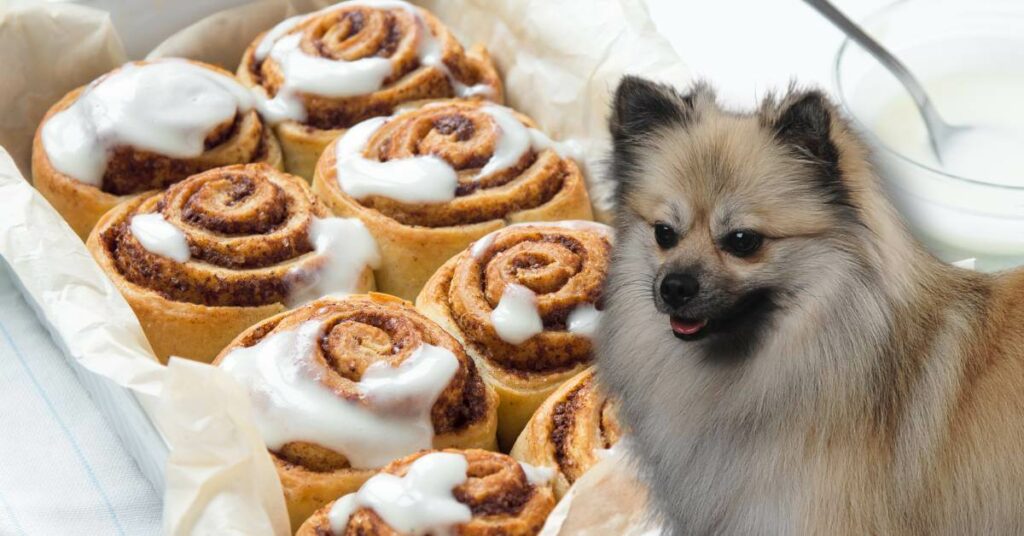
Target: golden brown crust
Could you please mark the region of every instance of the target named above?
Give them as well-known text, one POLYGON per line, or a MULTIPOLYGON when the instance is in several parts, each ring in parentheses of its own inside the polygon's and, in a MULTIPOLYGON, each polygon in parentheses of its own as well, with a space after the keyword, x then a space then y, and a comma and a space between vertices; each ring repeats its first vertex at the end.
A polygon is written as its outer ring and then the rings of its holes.
POLYGON ((556 471, 553 484, 557 496, 562 497, 577 479, 599 461, 600 450, 609 449, 619 441, 622 433, 613 403, 597 386, 593 369, 587 369, 562 385, 545 401, 533 416, 511 450, 511 454, 514 458, 532 465, 552 468, 556 471))
MULTIPOLYGON (((237 115, 214 128, 206 137, 206 151, 196 158, 178 159, 127 146, 116 147, 110 156, 101 187, 90 185, 57 171, 52 165, 42 143, 42 128, 52 116, 72 105, 87 86, 83 86, 68 93, 49 110, 37 129, 33 141, 32 164, 33 184, 65 219, 76 233, 84 239, 101 216, 116 205, 134 195, 151 190, 164 188, 191 175, 220 166, 240 163, 263 162, 279 169, 283 168, 281 149, 272 131, 254 110, 237 115)), ((231 73, 212 65, 191 61, 195 64, 233 78, 231 73)), ((135 63, 140 66, 149 63, 144 61, 135 63)))
MULTIPOLYGON (((88 247, 134 309, 158 357, 165 361, 170 354, 209 361, 240 331, 255 322, 284 310, 289 292, 320 267, 324 259, 315 253, 309 239, 309 228, 314 218, 329 217, 327 209, 317 200, 303 180, 263 164, 245 164, 214 169, 189 178, 170 187, 166 192, 137 196, 105 214, 88 239, 88 247), (157 213, 185 235, 192 259, 181 263, 145 249, 129 229, 131 220, 136 214, 157 213)), ((357 285, 359 291, 372 289, 372 271, 366 266, 357 285)))
MULTIPOLYGON (((473 361, 465 352, 461 344, 433 322, 416 311, 409 303, 387 295, 373 293, 341 299, 322 299, 292 311, 279 314, 251 327, 226 346, 214 362, 217 366, 235 348, 251 346, 273 333, 293 329, 310 320, 322 322, 325 327, 314 357, 314 364, 324 372, 319 380, 337 394, 351 400, 361 400, 355 385, 369 365, 380 360, 396 367, 423 343, 449 349, 461 363, 453 378, 431 409, 435 447, 496 448, 495 440, 497 396, 483 381, 473 361)), ((291 442, 271 454, 280 475, 294 528, 325 503, 354 490, 377 471, 370 469, 353 469, 344 455, 313 443, 291 442)))
MULTIPOLYGON (((452 97, 457 94, 447 75, 440 68, 422 65, 418 58, 418 48, 425 32, 429 31, 439 43, 444 64, 458 82, 467 86, 481 85, 489 88, 488 99, 501 103, 503 99, 502 83, 487 51, 478 45, 465 50, 448 29, 427 10, 416 7, 426 26, 420 25, 412 14, 401 8, 379 8, 363 5, 344 5, 313 16, 285 34, 302 33, 301 48, 307 53, 324 58, 351 61, 372 56, 390 59, 393 74, 384 81, 384 88, 368 94, 344 97, 328 97, 308 94, 301 97, 308 115, 304 122, 286 121, 276 124, 276 133, 281 138, 287 170, 311 180, 318 157, 330 141, 355 124, 368 118, 391 114, 397 106, 416 100, 452 97)), ((271 57, 258 61, 255 56, 256 48, 263 38, 261 33, 246 50, 238 69, 238 76, 246 85, 262 87, 270 97, 275 96, 285 81, 280 67, 271 57)))
MULTIPOLYGON (((321 157, 314 180, 314 189, 337 215, 360 218, 373 233, 381 248, 384 261, 376 274, 382 290, 411 299, 439 266, 473 241, 508 223, 570 219, 592 219, 592 212, 581 170, 575 162, 550 149, 528 150, 519 163, 502 172, 477 180, 480 169, 494 153, 499 130, 492 116, 481 110, 483 103, 476 101, 449 100, 428 103, 401 112, 381 127, 369 140, 363 155, 383 161, 428 154, 442 158, 456 169, 460 180, 455 199, 439 203, 409 203, 378 196, 355 199, 340 187, 334 143, 321 157)), ((532 128, 534 122, 521 114, 515 115, 523 124, 532 128)))
POLYGON ((503 400, 499 412, 499 441, 505 449, 511 447, 533 412, 554 389, 589 365, 592 357, 592 346, 589 337, 566 330, 567 317, 578 305, 593 304, 600 310, 602 292, 610 258, 611 238, 603 228, 587 225, 575 227, 538 223, 502 229, 495 234, 489 246, 477 253, 467 250, 446 262, 428 282, 417 299, 417 307, 460 339, 478 363, 486 380, 494 386, 503 400), (506 342, 499 337, 490 318, 506 287, 513 283, 527 287, 537 295, 537 307, 544 324, 544 331, 517 345, 506 342))
MULTIPOLYGON (((531 483, 521 465, 507 455, 475 449, 463 450, 447 449, 443 451, 464 455, 468 461, 467 480, 453 489, 453 494, 458 501, 470 507, 473 517, 469 522, 456 526, 455 531, 462 536, 526 536, 538 534, 555 504, 555 499, 550 485, 531 483)), ((320 509, 300 527, 296 536, 354 536, 367 534, 380 535, 398 535, 396 531, 370 508, 358 508, 350 518, 345 531, 340 534, 332 532, 328 516, 333 502, 320 509)), ((434 451, 423 451, 390 463, 382 472, 402 476, 417 459, 434 451)))

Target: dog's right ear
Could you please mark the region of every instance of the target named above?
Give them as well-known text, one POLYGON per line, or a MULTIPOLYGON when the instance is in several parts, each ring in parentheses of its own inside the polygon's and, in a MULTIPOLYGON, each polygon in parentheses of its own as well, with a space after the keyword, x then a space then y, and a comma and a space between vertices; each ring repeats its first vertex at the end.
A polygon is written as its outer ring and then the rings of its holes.
POLYGON ((672 124, 684 126, 693 119, 695 95, 705 86, 699 84, 689 95, 681 95, 671 87, 631 75, 625 75, 616 90, 609 124, 612 137, 616 143, 638 141, 660 127, 672 124))

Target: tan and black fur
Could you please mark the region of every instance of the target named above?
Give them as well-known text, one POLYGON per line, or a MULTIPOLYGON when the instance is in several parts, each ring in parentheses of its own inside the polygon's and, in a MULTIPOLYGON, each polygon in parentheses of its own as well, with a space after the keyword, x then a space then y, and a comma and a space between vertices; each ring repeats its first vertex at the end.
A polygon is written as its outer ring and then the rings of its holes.
POLYGON ((948 266, 928 254, 914 241, 891 206, 856 134, 821 92, 792 90, 749 114, 722 110, 709 87, 700 84, 687 94, 629 76, 617 89, 611 120, 614 147, 609 174, 619 182, 616 245, 598 347, 599 378, 621 402, 621 415, 633 432, 635 457, 673 534, 1024 534, 1024 272, 989 275, 948 266), (667 273, 690 273, 700 285, 696 295, 681 306, 667 304, 659 289, 667 273), (723 250, 723 237, 739 229, 764 235, 759 249, 742 258, 723 250), (709 321, 697 337, 675 337, 669 318, 701 318, 709 321), (666 249, 656 244, 654 224, 669 225, 679 241, 666 249))

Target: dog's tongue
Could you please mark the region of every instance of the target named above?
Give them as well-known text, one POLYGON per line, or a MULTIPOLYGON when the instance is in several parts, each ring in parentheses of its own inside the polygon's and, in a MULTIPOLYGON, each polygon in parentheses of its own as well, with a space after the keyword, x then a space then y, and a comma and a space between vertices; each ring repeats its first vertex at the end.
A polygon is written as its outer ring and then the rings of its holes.
POLYGON ((670 321, 673 332, 684 335, 692 335, 698 332, 707 324, 707 320, 686 320, 674 317, 670 317, 670 321))

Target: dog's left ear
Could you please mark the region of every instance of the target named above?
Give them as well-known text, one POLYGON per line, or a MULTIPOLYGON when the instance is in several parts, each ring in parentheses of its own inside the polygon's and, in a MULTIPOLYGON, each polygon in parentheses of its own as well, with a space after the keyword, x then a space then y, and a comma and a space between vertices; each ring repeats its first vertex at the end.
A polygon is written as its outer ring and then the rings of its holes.
POLYGON ((821 164, 825 172, 832 178, 839 180, 839 153, 832 139, 833 107, 825 95, 817 90, 790 94, 781 104, 774 119, 769 119, 769 127, 780 142, 793 148, 821 164))

